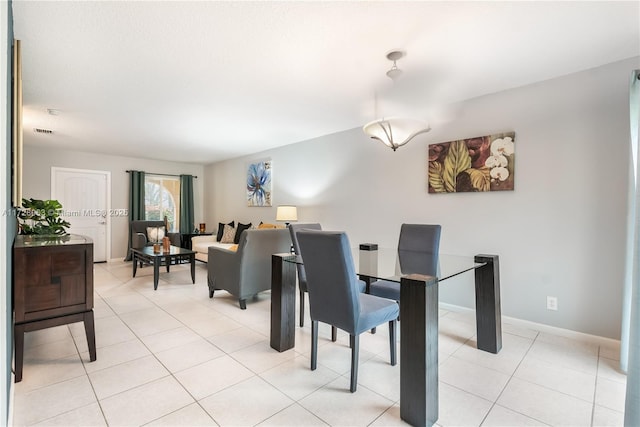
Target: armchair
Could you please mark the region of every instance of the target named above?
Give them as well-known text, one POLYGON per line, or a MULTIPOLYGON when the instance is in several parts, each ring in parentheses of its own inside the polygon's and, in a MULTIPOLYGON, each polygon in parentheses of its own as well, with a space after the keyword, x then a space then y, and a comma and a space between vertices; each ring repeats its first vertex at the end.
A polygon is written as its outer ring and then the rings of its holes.
POLYGON ((165 221, 159 220, 135 220, 130 222, 131 245, 130 249, 132 248, 139 249, 152 244, 152 242, 147 234, 147 227, 165 227, 165 234, 170 240, 172 246, 181 246, 181 238, 180 233, 172 233, 166 232, 167 229, 165 221))
POLYGON ((271 254, 289 252, 292 245, 288 229, 249 229, 242 232, 238 245, 235 251, 211 245, 208 249, 208 277, 209 297, 213 299, 214 291, 219 289, 227 291, 239 299, 240 309, 246 309, 246 299, 260 292, 271 289, 271 254))

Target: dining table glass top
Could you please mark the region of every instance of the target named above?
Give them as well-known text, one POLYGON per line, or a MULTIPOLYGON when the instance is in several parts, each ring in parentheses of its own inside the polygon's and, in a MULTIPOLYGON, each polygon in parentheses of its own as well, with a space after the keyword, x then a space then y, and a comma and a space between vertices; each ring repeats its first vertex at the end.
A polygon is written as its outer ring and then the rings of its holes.
MULTIPOLYGON (((487 263, 482 262, 476 262, 474 256, 455 255, 439 253, 437 267, 435 272, 425 266, 425 270, 421 271, 402 271, 400 266, 397 248, 379 248, 376 250, 361 250, 358 246, 352 249, 352 255, 355 269, 357 274, 370 277, 377 279, 382 279, 400 283, 401 277, 411 274, 418 274, 438 277, 439 282, 466 272, 481 267, 487 263)), ((289 257, 285 257, 283 261, 299 264, 304 264, 302 256, 293 254, 289 257)), ((414 253, 410 256, 421 256, 414 253)))

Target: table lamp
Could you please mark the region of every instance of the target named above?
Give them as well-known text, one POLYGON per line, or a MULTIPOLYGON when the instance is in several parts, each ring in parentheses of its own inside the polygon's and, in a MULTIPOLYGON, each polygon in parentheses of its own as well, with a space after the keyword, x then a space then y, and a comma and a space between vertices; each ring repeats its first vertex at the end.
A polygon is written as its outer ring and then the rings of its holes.
POLYGON ((287 227, 291 221, 297 221, 297 207, 290 205, 277 206, 276 221, 281 221, 285 223, 287 227))

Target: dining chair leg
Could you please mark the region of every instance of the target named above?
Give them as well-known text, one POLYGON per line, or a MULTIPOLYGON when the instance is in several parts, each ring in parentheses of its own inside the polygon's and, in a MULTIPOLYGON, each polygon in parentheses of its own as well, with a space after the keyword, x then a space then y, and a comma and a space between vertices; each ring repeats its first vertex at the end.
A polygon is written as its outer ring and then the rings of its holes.
POLYGON ((390 357, 391 365, 394 366, 397 364, 396 351, 396 336, 397 322, 397 320, 389 321, 389 329, 390 357))
POLYGON ((355 392, 357 387, 358 366, 359 352, 359 335, 350 335, 350 341, 352 354, 351 357, 351 373, 350 388, 350 392, 355 392))
POLYGON ((337 328, 334 326, 332 326, 331 329, 331 338, 332 342, 336 342, 337 340, 337 328))
POLYGON ((299 326, 302 327, 304 326, 304 315, 305 295, 304 291, 300 290, 299 294, 300 294, 300 310, 299 326))
POLYGON ((311 328, 312 332, 312 337, 311 360, 311 370, 315 370, 317 367, 317 359, 318 337, 318 321, 312 320, 311 328))

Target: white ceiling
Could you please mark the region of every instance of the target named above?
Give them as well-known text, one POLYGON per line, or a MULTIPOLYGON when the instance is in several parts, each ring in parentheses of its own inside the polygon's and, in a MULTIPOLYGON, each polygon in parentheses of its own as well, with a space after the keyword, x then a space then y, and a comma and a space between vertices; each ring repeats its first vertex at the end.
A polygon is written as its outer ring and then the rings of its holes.
POLYGON ((23 41, 24 143, 129 156, 200 163, 210 163, 357 127, 381 115, 400 113, 430 119, 433 128, 442 120, 441 111, 450 103, 551 78, 640 55, 640 2, 384 2, 362 1, 345 2, 97 1, 13 1, 14 37, 23 41), (399 47, 408 54, 398 62, 405 81, 393 86, 384 73, 392 66, 384 54, 399 47), (34 134, 35 127, 51 129, 54 135, 34 134), (46 114, 49 108, 61 110, 58 116, 46 114))

